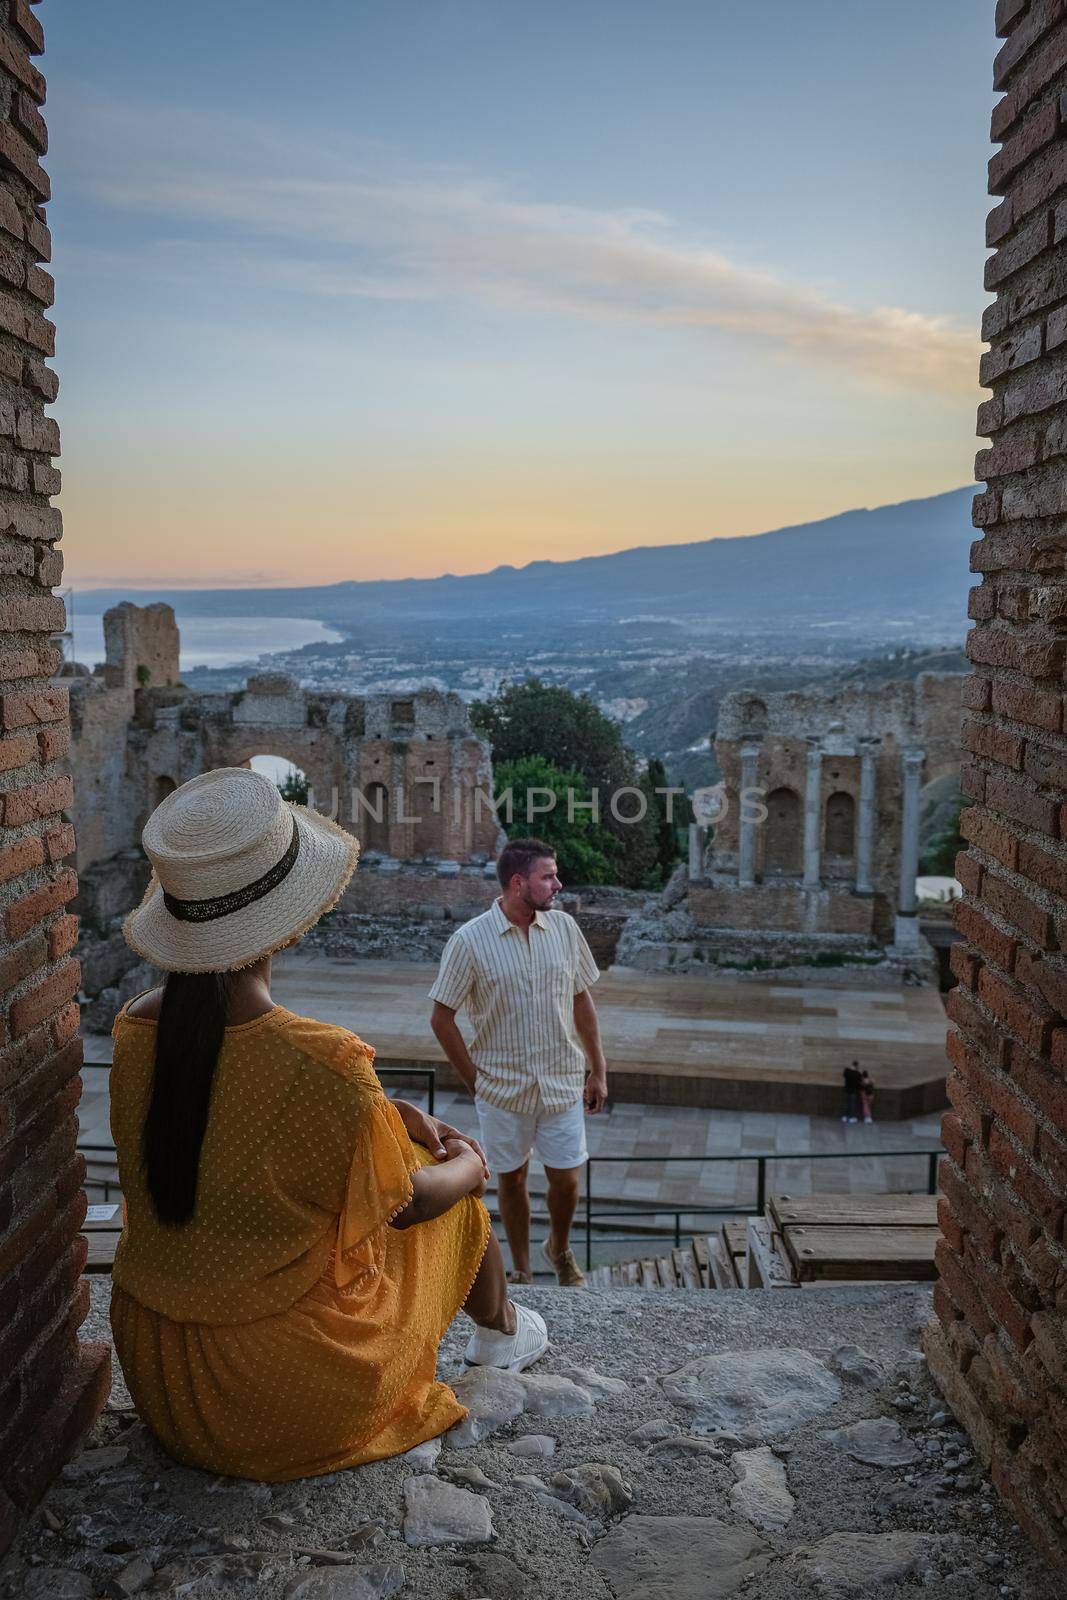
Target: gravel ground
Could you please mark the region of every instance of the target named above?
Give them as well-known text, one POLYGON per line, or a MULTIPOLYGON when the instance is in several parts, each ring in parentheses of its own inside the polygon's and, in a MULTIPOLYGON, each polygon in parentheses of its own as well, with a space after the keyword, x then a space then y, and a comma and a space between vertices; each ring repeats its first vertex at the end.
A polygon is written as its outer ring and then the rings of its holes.
MULTIPOLYGON (((1062 1578, 1047 1569, 1001 1506, 926 1373, 917 1343, 930 1310, 927 1290, 910 1287, 794 1292, 518 1291, 548 1319, 553 1347, 528 1375, 459 1378, 465 1331, 461 1318, 442 1345, 441 1368, 473 1410, 434 1450, 325 1477, 275 1486, 213 1477, 173 1465, 135 1417, 121 1378, 87 1448, 50 1491, 0 1572, 5 1600, 78 1600, 135 1593, 298 1600, 365 1600, 392 1594, 462 1600, 702 1600, 735 1593, 762 1600, 845 1594, 894 1600, 922 1589, 935 1600, 1063 1600, 1062 1578)), ((96 1279, 87 1337, 106 1336, 109 1279, 96 1279)))

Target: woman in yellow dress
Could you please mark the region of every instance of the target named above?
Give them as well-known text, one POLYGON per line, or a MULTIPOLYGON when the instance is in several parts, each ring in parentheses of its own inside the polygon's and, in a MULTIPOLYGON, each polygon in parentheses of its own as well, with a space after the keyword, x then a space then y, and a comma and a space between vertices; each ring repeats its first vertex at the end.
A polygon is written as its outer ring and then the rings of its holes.
POLYGON ((197 777, 168 795, 147 822, 142 839, 154 870, 146 895, 123 929, 133 948, 167 973, 164 985, 125 1005, 115 1021, 110 1115, 125 1203, 125 1227, 115 1255, 111 1317, 116 1349, 136 1407, 168 1451, 185 1464, 236 1476, 276 1481, 323 1473, 399 1453, 439 1434, 466 1414, 450 1388, 434 1379, 439 1340, 462 1305, 475 1324, 466 1361, 521 1371, 548 1348, 544 1319, 508 1298, 503 1261, 481 1198, 487 1174, 480 1147, 458 1131, 383 1093, 373 1067, 374 1050, 354 1033, 294 1014, 270 1000, 271 954, 295 942, 340 897, 357 863, 357 839, 318 814, 284 801, 273 783, 249 769, 220 769, 197 777))

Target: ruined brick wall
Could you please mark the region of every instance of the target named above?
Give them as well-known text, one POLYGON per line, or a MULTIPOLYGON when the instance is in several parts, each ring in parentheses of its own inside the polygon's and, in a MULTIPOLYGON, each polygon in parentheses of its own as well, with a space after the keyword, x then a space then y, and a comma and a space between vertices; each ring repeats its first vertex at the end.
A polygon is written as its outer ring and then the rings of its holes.
POLYGON ((966 691, 964 790, 973 802, 962 818, 968 845, 956 868, 966 891, 957 919, 966 940, 952 952, 960 983, 950 999, 950 1112, 945 1116, 937 1318, 926 1338, 932 1368, 1024 1526, 1055 1560, 1067 1565, 1067 724, 1064 714, 1067 606, 1067 0, 999 0, 996 27, 1005 41, 996 58, 993 81, 1003 95, 992 115, 992 136, 1002 147, 990 162, 990 191, 1003 199, 989 215, 986 285, 997 294, 985 317, 981 380, 993 393, 979 409, 978 432, 992 443, 979 453, 975 473, 988 484, 973 506, 978 538, 971 564, 982 580, 971 593, 970 677, 966 691))
POLYGON ((10 1544, 20 1513, 34 1501, 95 1415, 110 1388, 109 1347, 80 1345, 76 1336, 87 1307, 79 1229, 84 1212, 83 1163, 75 1152, 79 1092, 78 965, 71 955, 77 924, 65 911, 77 888, 69 862, 75 839, 62 813, 71 803, 66 689, 50 681, 59 658, 49 636, 63 625, 63 604, 50 593, 61 573, 59 513, 48 504, 60 478, 50 460, 58 452, 58 429, 43 407, 56 396, 57 380, 42 358, 53 353, 54 328, 43 312, 52 300, 52 278, 39 262, 49 260, 50 244, 42 207, 50 192, 39 158, 45 152, 44 81, 29 57, 42 51, 41 27, 25 0, 10 0, 0 23, 0 455, 0 913, 4 921, 0 949, 0 1528, 0 1551, 10 1544))

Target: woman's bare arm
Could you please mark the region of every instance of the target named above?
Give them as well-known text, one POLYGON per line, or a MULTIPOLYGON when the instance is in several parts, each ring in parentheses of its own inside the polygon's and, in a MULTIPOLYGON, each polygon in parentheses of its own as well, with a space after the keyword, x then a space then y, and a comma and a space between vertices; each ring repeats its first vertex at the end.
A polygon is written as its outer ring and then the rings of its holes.
POLYGON ((481 1195, 485 1189, 484 1169, 480 1158, 469 1145, 447 1141, 448 1159, 435 1166, 423 1167, 412 1173, 413 1196, 407 1207, 392 1219, 390 1226, 402 1230, 442 1215, 467 1194, 481 1195))

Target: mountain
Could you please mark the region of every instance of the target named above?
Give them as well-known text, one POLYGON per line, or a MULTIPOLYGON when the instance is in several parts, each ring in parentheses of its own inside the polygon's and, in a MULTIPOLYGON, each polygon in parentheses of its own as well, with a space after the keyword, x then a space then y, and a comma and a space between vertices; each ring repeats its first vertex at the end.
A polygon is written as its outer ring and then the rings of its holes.
POLYGON ((120 600, 167 600, 186 616, 299 616, 378 636, 395 626, 441 626, 450 634, 488 622, 544 627, 556 636, 582 619, 590 623, 680 625, 688 637, 750 631, 801 636, 814 628, 872 637, 960 637, 966 625, 971 488, 962 488, 935 496, 872 509, 850 510, 829 518, 746 537, 720 537, 682 544, 646 546, 568 561, 534 561, 521 568, 503 565, 484 573, 423 579, 352 581, 321 587, 162 591, 80 591, 76 598, 79 613, 95 614, 120 600))

